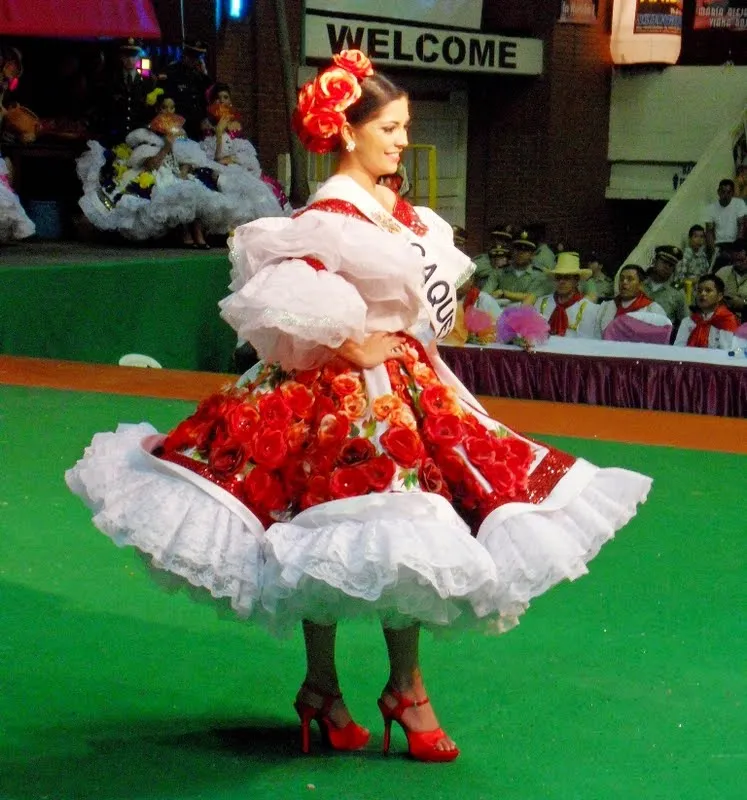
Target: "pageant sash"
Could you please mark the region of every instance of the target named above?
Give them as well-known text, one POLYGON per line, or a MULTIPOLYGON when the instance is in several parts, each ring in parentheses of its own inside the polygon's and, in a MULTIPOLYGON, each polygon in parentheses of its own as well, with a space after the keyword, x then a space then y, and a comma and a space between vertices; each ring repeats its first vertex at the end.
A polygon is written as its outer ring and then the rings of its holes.
POLYGON ((427 312, 436 338, 441 339, 447 336, 455 324, 457 304, 456 289, 459 281, 470 269, 471 260, 455 248, 447 248, 432 240, 432 237, 419 237, 385 210, 376 199, 349 177, 340 175, 331 177, 315 194, 313 200, 330 199, 346 200, 356 206, 368 219, 385 232, 399 234, 417 251, 422 260, 424 281, 420 288, 421 301, 427 312))

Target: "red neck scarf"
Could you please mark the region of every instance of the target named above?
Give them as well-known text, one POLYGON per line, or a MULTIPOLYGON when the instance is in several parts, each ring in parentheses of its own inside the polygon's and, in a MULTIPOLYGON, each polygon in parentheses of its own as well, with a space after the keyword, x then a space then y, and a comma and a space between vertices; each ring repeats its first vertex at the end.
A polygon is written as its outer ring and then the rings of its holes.
POLYGON ((559 301, 556 295, 554 298, 556 305, 549 319, 550 331, 551 335, 565 336, 569 326, 569 322, 566 310, 577 302, 583 299, 583 295, 577 292, 564 302, 559 301))
POLYGON ((641 292, 628 307, 624 307, 619 296, 614 298, 614 301, 617 307, 615 317, 643 309, 650 305, 653 301, 642 292, 641 292))
POLYGON ((473 285, 466 293, 463 302, 463 307, 465 310, 473 306, 476 302, 479 296, 480 292, 479 288, 473 285))
POLYGON ((695 312, 691 315, 691 319, 695 322, 695 328, 691 331, 686 345, 692 347, 708 348, 710 328, 714 327, 718 329, 733 332, 736 330, 739 324, 735 315, 723 304, 719 304, 715 309, 710 319, 706 320, 700 311, 695 312))

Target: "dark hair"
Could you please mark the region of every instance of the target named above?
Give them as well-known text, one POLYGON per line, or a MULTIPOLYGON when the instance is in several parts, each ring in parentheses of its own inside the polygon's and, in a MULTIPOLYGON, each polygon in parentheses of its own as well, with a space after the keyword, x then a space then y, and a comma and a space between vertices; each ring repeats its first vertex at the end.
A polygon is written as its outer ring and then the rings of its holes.
POLYGON ((159 95, 154 105, 153 110, 153 117, 157 116, 161 111, 163 105, 165 101, 169 99, 173 101, 176 106, 175 97, 175 92, 169 91, 165 91, 159 95))
POLYGON ((361 97, 345 111, 346 119, 351 126, 356 126, 364 123, 372 117, 382 108, 392 101, 397 100, 407 95, 406 91, 378 72, 371 76, 360 80, 361 92, 361 97))
POLYGON ((735 184, 733 180, 731 179, 726 178, 721 180, 718 185, 719 190, 722 186, 730 186, 733 191, 735 188, 735 184))
POLYGON ((698 224, 694 224, 696 225, 691 226, 688 232, 688 238, 692 237, 692 235, 696 232, 700 231, 701 232, 705 232, 705 230, 703 226, 698 224))
POLYGON ((719 293, 724 294, 725 292, 725 286, 724 282, 718 275, 714 274, 704 274, 698 279, 697 283, 698 287, 701 283, 708 281, 714 282, 713 283, 719 293))
POLYGON ((230 87, 227 83, 216 83, 210 87, 207 98, 208 104, 212 104, 216 99, 218 94, 222 91, 228 92, 230 96, 231 92, 230 87))
POLYGON ((632 264, 626 264, 621 268, 620 272, 628 270, 629 271, 635 271, 637 274, 641 282, 645 281, 646 276, 646 272, 640 265, 632 264))

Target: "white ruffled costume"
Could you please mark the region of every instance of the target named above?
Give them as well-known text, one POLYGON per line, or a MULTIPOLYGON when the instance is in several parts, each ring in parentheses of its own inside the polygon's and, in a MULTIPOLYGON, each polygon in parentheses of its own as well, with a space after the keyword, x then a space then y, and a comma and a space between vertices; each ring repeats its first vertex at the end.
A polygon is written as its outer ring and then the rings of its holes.
POLYGON ((35 226, 32 220, 28 217, 17 196, 10 185, 7 166, 0 153, 0 242, 23 239, 33 235, 35 231, 35 226))
MULTIPOLYGON (((255 218, 263 216, 278 216, 277 207, 285 215, 289 216, 293 210, 289 203, 283 208, 272 190, 262 178, 262 170, 253 144, 248 139, 225 132, 222 135, 222 158, 234 162, 223 166, 231 177, 226 179, 233 185, 240 187, 244 184, 242 191, 246 192, 248 187, 250 195, 254 197, 257 210, 263 212, 257 214, 255 218)), ((199 143, 207 158, 214 159, 217 143, 217 139, 214 133, 207 136, 199 143)))
POLYGON ((88 220, 99 230, 117 231, 127 238, 138 240, 158 238, 177 226, 200 220, 208 233, 228 233, 240 225, 261 217, 284 214, 271 190, 263 182, 236 165, 225 166, 210 160, 197 142, 184 138, 175 140, 172 151, 157 169, 149 172, 154 181, 149 199, 123 190, 125 186, 145 173, 144 162, 158 154, 163 146, 163 137, 147 129, 138 129, 127 135, 126 146, 131 149, 127 162, 127 169, 116 179, 116 192, 105 192, 101 185, 100 173, 106 162, 106 151, 97 141, 89 141, 87 150, 77 160, 77 170, 85 192, 79 203, 88 220), (217 188, 212 190, 191 173, 184 177, 179 173, 182 166, 209 170, 217 175, 217 188))
MULTIPOLYGON (((417 620, 434 630, 476 626, 499 632, 513 626, 532 599, 563 579, 575 579, 587 571, 586 564, 632 516, 649 491, 650 478, 622 469, 603 469, 532 442, 527 501, 499 503, 472 531, 453 503, 434 491, 425 491, 409 471, 400 469, 386 490, 322 502, 266 525, 234 495, 199 474, 151 454, 162 439, 149 424, 121 425, 116 432, 97 434, 81 460, 65 474, 69 486, 94 510, 94 523, 119 545, 133 545, 149 557, 154 565, 228 600, 238 614, 263 621, 276 631, 287 630, 303 618, 322 623, 363 615, 378 615, 395 628, 417 620)), ((424 263, 421 254, 400 235, 347 212, 313 207, 291 219, 262 219, 237 230, 232 244, 233 292, 221 304, 222 316, 269 361, 277 361, 286 369, 314 369, 348 338, 359 342, 372 331, 423 332, 427 317, 420 302, 424 263)), ((413 237, 439 259, 450 260, 450 275, 468 276, 470 261, 453 247, 451 227, 425 207, 415 210, 426 227, 413 237)), ((461 413, 497 436, 516 436, 491 418, 441 361, 433 344, 426 346, 437 385, 455 393, 461 413)), ((393 392, 391 363, 362 371, 368 405, 393 392)), ((337 176, 320 189, 323 198, 355 198, 359 195, 349 178, 337 176)), ((361 412, 355 424, 369 427, 370 442, 385 440, 393 421, 373 422, 361 412)), ((470 464, 473 481, 487 483, 470 464)))

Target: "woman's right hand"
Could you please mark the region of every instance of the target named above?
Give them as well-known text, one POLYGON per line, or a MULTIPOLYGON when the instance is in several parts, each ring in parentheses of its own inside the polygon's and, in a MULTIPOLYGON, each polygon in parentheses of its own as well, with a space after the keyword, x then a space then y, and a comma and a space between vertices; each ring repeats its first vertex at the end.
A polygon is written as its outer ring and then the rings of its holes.
POLYGON ((364 369, 371 369, 391 359, 400 359, 405 355, 406 343, 403 337, 397 334, 382 332, 376 332, 367 336, 362 344, 358 344, 349 339, 338 349, 338 354, 360 367, 364 369))

